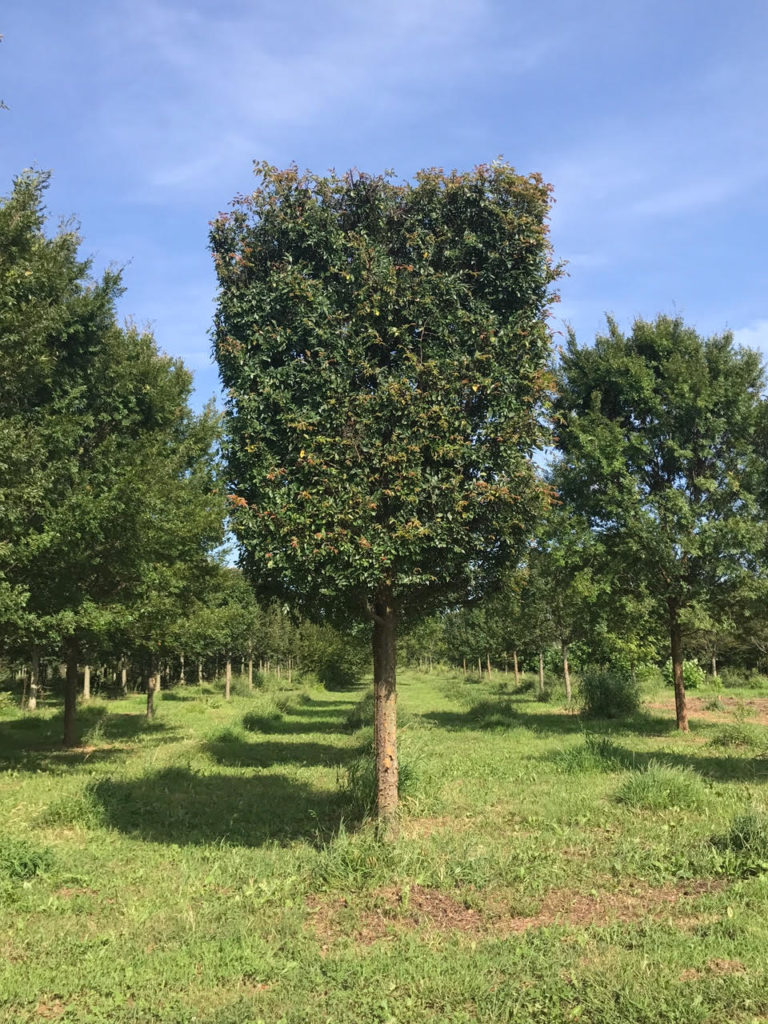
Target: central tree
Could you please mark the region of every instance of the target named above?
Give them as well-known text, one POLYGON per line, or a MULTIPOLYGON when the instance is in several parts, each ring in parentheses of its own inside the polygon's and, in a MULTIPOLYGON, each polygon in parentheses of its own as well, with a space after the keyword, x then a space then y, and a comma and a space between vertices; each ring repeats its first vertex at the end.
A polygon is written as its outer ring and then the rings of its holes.
POLYGON ((547 365, 550 341, 545 318, 558 268, 552 262, 547 227, 551 189, 536 175, 522 177, 500 161, 464 174, 425 170, 410 184, 358 173, 324 177, 257 164, 257 188, 212 223, 211 242, 219 283, 214 343, 223 382, 228 391, 229 457, 235 529, 243 547, 243 565, 260 592, 278 596, 315 616, 347 619, 364 613, 372 619, 378 814, 386 833, 392 831, 397 802, 395 659, 397 618, 428 613, 439 605, 472 599, 495 585, 525 539, 541 498, 530 456, 541 436, 540 407, 548 385, 547 365))

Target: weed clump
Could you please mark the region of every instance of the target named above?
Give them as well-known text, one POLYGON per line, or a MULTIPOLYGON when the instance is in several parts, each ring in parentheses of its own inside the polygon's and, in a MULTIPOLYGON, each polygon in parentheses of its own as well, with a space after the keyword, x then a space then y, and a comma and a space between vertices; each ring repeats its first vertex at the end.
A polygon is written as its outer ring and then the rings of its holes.
MULTIPOLYGON (((344 801, 354 819, 360 820, 371 816, 375 812, 377 791, 376 764, 372 746, 345 766, 341 789, 344 801)), ((398 767, 398 796, 402 798, 414 795, 418 780, 414 764, 409 760, 401 758, 398 767)))
POLYGON ((742 722, 725 724, 718 728, 710 741, 712 745, 723 748, 765 747, 765 737, 759 727, 742 722))
POLYGON ((0 834, 0 877, 13 881, 24 881, 45 873, 52 867, 54 860, 51 850, 34 846, 25 840, 7 835, 0 834))
POLYGON ((725 833, 711 838, 712 845, 723 855, 723 868, 725 873, 740 876, 759 874, 768 871, 768 814, 761 810, 751 810, 733 818, 729 828, 725 833))
POLYGON ((582 745, 561 750, 555 757, 555 764, 558 771, 563 774, 579 774, 583 772, 613 772, 629 766, 627 756, 623 750, 606 737, 586 734, 582 745))
POLYGON ((635 678, 627 671, 617 668, 588 668, 581 677, 579 684, 579 699, 582 713, 587 717, 617 718, 628 717, 637 713, 640 707, 640 688, 635 678))
POLYGON ((704 702, 703 706, 704 710, 718 712, 724 710, 724 706, 718 694, 704 702))
POLYGON ((690 768, 666 765, 652 761, 645 768, 631 774, 622 785, 616 794, 616 799, 627 806, 656 811, 677 808, 695 809, 703 807, 707 798, 707 790, 703 778, 690 768))

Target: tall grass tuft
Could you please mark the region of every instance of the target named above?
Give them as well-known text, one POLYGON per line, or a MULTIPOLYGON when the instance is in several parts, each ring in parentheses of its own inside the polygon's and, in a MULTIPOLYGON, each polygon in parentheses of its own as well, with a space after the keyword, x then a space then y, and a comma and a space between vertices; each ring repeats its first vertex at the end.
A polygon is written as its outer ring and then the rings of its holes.
POLYGON ((672 766, 652 761, 644 768, 631 774, 620 787, 616 794, 616 799, 627 806, 656 811, 675 808, 700 809, 705 805, 707 798, 707 790, 704 780, 694 771, 687 767, 672 766))
MULTIPOLYGON (((366 751, 353 759, 344 767, 341 788, 343 800, 352 818, 356 820, 361 820, 373 815, 376 805, 377 785, 375 755, 371 746, 366 751)), ((401 798, 413 796, 417 788, 418 776, 413 762, 407 759, 401 758, 398 767, 398 793, 401 798)))

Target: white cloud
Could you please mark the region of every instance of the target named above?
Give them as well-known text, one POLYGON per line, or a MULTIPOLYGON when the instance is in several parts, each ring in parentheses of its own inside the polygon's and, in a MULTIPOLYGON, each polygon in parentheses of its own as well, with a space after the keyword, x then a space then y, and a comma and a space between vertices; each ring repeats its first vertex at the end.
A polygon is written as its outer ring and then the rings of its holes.
POLYGON ((750 324, 733 332, 734 340, 737 344, 748 348, 760 350, 765 353, 768 353, 768 317, 754 321, 750 324))

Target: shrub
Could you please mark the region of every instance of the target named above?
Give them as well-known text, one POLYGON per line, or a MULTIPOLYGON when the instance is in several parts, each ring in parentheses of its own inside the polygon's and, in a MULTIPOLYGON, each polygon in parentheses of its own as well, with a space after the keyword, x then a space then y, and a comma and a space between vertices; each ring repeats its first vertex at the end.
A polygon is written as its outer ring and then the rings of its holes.
POLYGON ((645 768, 630 775, 616 793, 616 799, 620 802, 632 807, 650 810, 665 810, 673 808, 701 808, 706 801, 707 791, 703 778, 690 768, 666 765, 652 761, 645 768))
POLYGON ((23 881, 44 873, 53 866, 53 855, 49 849, 36 847, 25 840, 6 835, 0 833, 0 875, 8 879, 23 881))
POLYGON ((718 679, 722 686, 726 688, 743 688, 763 690, 768 689, 768 677, 754 670, 746 670, 728 667, 720 671, 718 679))
POLYGON ((640 708, 640 692, 638 684, 629 671, 618 668, 597 668, 593 667, 585 670, 580 678, 578 690, 582 713, 589 717, 619 718, 634 715, 640 708))
POLYGON ((707 678, 705 670, 694 660, 684 660, 683 665, 683 674, 684 684, 687 689, 694 689, 706 686, 707 678))
POLYGON ((650 689, 658 689, 664 686, 667 681, 662 670, 658 665, 646 663, 642 663, 635 667, 635 676, 638 684, 641 688, 650 689))
POLYGON ((711 838, 712 845, 724 855, 724 867, 727 873, 745 875, 756 874, 768 871, 768 816, 763 810, 752 810, 735 817, 726 833, 711 838))

